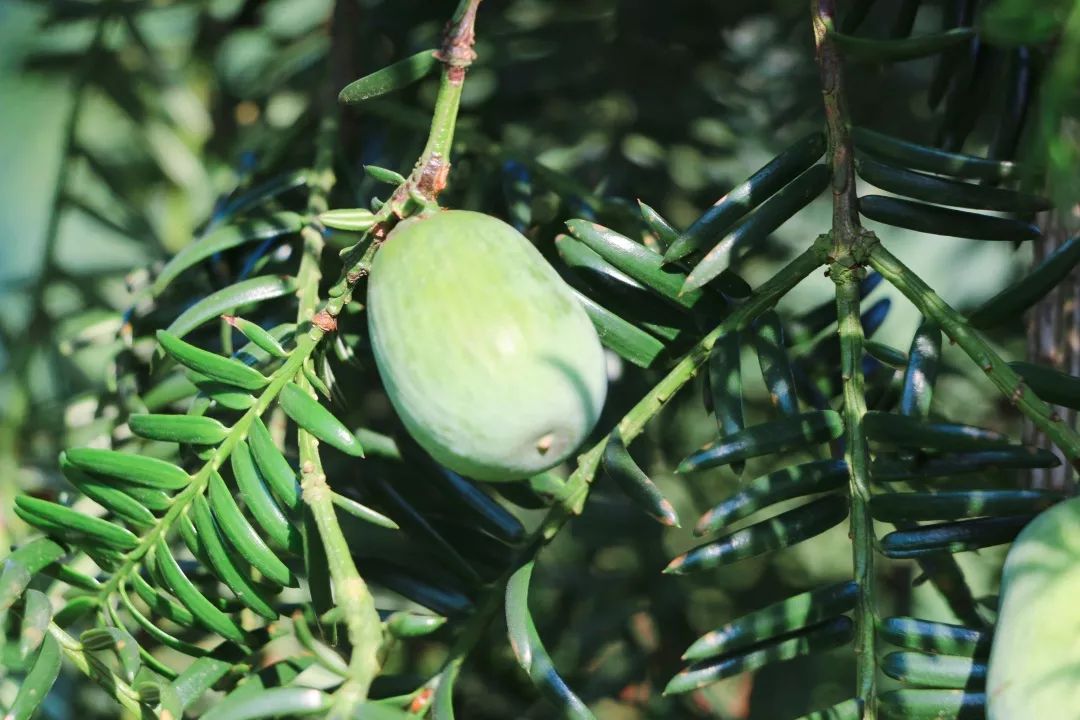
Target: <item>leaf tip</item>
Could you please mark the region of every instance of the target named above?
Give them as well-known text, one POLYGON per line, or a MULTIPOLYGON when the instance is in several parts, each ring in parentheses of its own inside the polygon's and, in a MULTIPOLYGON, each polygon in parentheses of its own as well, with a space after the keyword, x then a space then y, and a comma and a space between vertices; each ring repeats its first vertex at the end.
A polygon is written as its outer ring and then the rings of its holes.
POLYGON ((682 672, 672 677, 661 693, 663 697, 667 697, 678 694, 682 692, 679 681, 682 676, 682 672))
POLYGON ((682 297, 686 294, 699 289, 703 284, 692 272, 686 279, 678 292, 678 296, 682 297))
POLYGON ((667 499, 662 499, 659 503, 659 508, 661 512, 659 519, 661 523, 667 526, 677 528, 681 527, 680 521, 678 515, 671 502, 667 499))
POLYGON ((665 264, 672 263, 682 258, 682 244, 683 246, 682 236, 678 236, 672 243, 663 253, 662 260, 665 264))
POLYGON ((663 569, 662 574, 683 574, 684 570, 683 570, 686 560, 686 555, 680 555, 669 562, 669 564, 663 569))

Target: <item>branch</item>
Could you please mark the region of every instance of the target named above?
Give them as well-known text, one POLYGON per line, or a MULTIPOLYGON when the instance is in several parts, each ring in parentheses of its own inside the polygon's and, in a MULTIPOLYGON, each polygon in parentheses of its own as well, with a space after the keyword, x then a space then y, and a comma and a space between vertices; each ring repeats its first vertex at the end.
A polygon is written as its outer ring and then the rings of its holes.
POLYGON ((874 530, 869 508, 871 495, 869 467, 871 462, 863 425, 866 410, 864 380, 861 367, 864 339, 861 321, 858 272, 850 270, 841 270, 838 264, 833 266, 831 275, 835 283, 843 385, 845 438, 845 459, 850 470, 849 482, 851 502, 850 532, 853 540, 854 578, 859 589, 855 607, 856 630, 855 643, 857 686, 857 697, 863 701, 866 719, 876 717, 873 703, 876 681, 874 571, 874 530))
POLYGON ((971 329, 964 317, 941 299, 926 283, 881 245, 876 245, 869 252, 869 262, 877 271, 905 295, 923 314, 938 323, 947 336, 957 344, 986 374, 991 381, 1009 400, 1059 447, 1074 468, 1080 469, 1080 438, 1047 403, 1041 400, 985 341, 971 329))
MULTIPOLYGON (((307 332, 298 336, 295 348, 282 366, 277 369, 253 406, 233 424, 229 434, 215 449, 211 456, 193 476, 190 483, 177 495, 166 514, 140 541, 139 545, 127 553, 123 563, 102 586, 99 592, 99 604, 104 605, 160 538, 168 534, 176 520, 184 513, 197 496, 202 495, 212 474, 223 466, 239 442, 245 439, 253 422, 269 409, 285 385, 295 379, 304 382, 302 370, 326 335, 335 327, 337 315, 349 300, 355 283, 361 276, 354 265, 347 266, 330 292, 335 301, 316 313, 321 272, 319 267, 323 245, 322 235, 310 221, 301 231, 304 242, 302 260, 297 274, 300 296, 299 323, 308 325, 307 332)), ((333 167, 333 145, 336 132, 336 116, 331 112, 323 119, 317 140, 315 167, 311 175, 308 209, 312 217, 327 208, 327 196, 334 183, 333 167)), ((345 578, 345 586, 352 587, 355 583, 345 578)), ((358 625, 367 619, 350 618, 358 625)), ((336 518, 331 505, 330 511, 336 526, 336 518)))
MULTIPOLYGON (((329 290, 327 303, 315 314, 319 279, 319 260, 324 247, 322 236, 313 225, 304 228, 304 255, 298 277, 301 293, 300 322, 311 318, 311 333, 322 335, 336 329, 336 317, 350 300, 355 283, 367 275, 381 239, 391 212, 404 217, 412 202, 433 203, 445 186, 450 167, 449 158, 465 75, 474 58, 475 20, 480 0, 461 0, 448 26, 438 57, 444 64, 427 143, 409 179, 397 189, 365 244, 359 244, 346 255, 345 269, 337 283, 329 290)), ((303 495, 313 513, 327 556, 336 602, 342 607, 352 648, 349 670, 350 678, 336 694, 334 716, 350 717, 357 704, 366 698, 370 685, 380 668, 378 653, 381 642, 381 624, 372 595, 358 571, 340 527, 315 440, 309 433, 298 431, 303 495)), ((335 122, 320 133, 327 143, 321 144, 315 174, 326 180, 319 193, 314 186, 307 210, 312 218, 327 210, 327 196, 333 181, 331 150, 336 128, 335 122)), ((310 384, 299 376, 300 385, 310 392, 310 384)))
MULTIPOLYGON (((627 446, 642 432, 647 423, 661 411, 675 394, 696 375, 701 366, 707 361, 711 349, 722 336, 747 328, 755 318, 775 305, 780 299, 824 262, 829 248, 827 236, 821 236, 815 243, 764 283, 726 319, 680 359, 664 378, 629 411, 618 424, 616 429, 627 446)), ((578 459, 578 467, 568 479, 565 499, 561 506, 568 518, 553 518, 545 522, 550 538, 570 516, 580 513, 607 443, 606 437, 578 459)))
POLYGON ((848 115, 844 93, 842 60, 828 33, 836 28, 835 0, 811 0, 811 9, 816 59, 820 73, 829 144, 829 155, 832 164, 833 216, 832 230, 837 247, 837 255, 843 255, 845 248, 842 241, 857 238, 863 231, 859 222, 854 163, 853 147, 848 128, 848 115))
MULTIPOLYGON (((357 569, 337 518, 318 447, 318 440, 302 428, 297 428, 302 494, 312 513, 325 551, 334 592, 334 600, 342 609, 352 650, 349 665, 349 679, 336 693, 331 717, 352 717, 358 704, 366 699, 369 687, 380 668, 377 654, 381 643, 381 624, 372 595, 357 569)), ((319 341, 328 333, 336 329, 336 317, 350 296, 353 285, 359 278, 356 272, 345 271, 337 285, 342 291, 337 298, 342 301, 318 310, 322 254, 326 245, 322 234, 312 222, 302 228, 303 254, 297 276, 299 289, 298 328, 308 324, 312 349, 301 362, 307 362, 319 341)), ((335 181, 333 169, 333 150, 338 127, 337 114, 332 102, 322 119, 316 141, 316 154, 307 209, 309 217, 314 218, 329 208, 328 197, 335 181)), ((301 372, 296 372, 294 381, 309 393, 314 394, 310 384, 301 372)))
POLYGON ((475 41, 475 21, 480 0, 462 0, 447 27, 442 48, 438 51, 437 58, 444 64, 428 137, 424 150, 406 185, 413 187, 427 201, 434 202, 446 185, 450 167, 449 157, 452 146, 462 90, 467 70, 477 56, 473 48, 475 41))
POLYGON ((876 236, 860 227, 853 148, 849 133, 841 57, 829 33, 835 26, 835 0, 810 0, 816 57, 820 73, 832 171, 833 206, 831 276, 835 283, 843 383, 845 440, 845 457, 848 463, 854 579, 858 588, 855 617, 856 691, 864 709, 862 717, 871 720, 876 717, 875 698, 876 674, 874 572, 874 530, 869 508, 871 496, 869 468, 870 458, 863 427, 863 418, 866 412, 864 381, 862 370, 863 342, 858 284, 868 248, 877 243, 876 236))
POLYGON ((133 717, 155 717, 154 713, 142 703, 137 692, 121 678, 102 664, 95 661, 85 653, 80 642, 54 623, 50 623, 48 631, 57 641, 64 655, 78 670, 101 686, 105 691, 133 717))
MULTIPOLYGON (((465 75, 474 58, 475 20, 480 0, 462 0, 449 23, 438 57, 444 64, 427 143, 412 173, 386 204, 368 238, 368 243, 355 246, 346 255, 345 269, 337 283, 328 292, 329 299, 319 312, 314 314, 319 280, 319 260, 325 244, 315 227, 304 228, 304 253, 298 278, 301 289, 300 321, 311 318, 311 333, 322 335, 336 329, 336 317, 351 298, 354 285, 369 273, 373 258, 393 213, 404 218, 413 203, 432 204, 445 187, 450 167, 449 158, 465 75)), ((378 650, 381 644, 381 624, 371 593, 357 570, 338 521, 317 448, 317 441, 301 429, 299 436, 303 497, 311 509, 326 551, 336 601, 342 608, 353 650, 349 667, 350 679, 336 694, 334 716, 349 717, 357 704, 365 699, 371 683, 379 670, 378 650)), ((314 218, 327 209, 326 196, 333 181, 331 157, 320 154, 324 161, 321 177, 329 178, 321 194, 313 191, 309 204, 309 215, 314 218)), ((323 136, 332 140, 337 124, 323 136)), ((302 387, 310 391, 309 382, 299 377, 302 387)))
MULTIPOLYGON (((795 286, 823 264, 828 248, 828 236, 823 236, 812 247, 799 255, 767 281, 726 319, 680 359, 667 375, 628 412, 616 426, 621 437, 628 444, 642 432, 647 423, 659 413, 673 396, 692 379, 707 360, 711 349, 721 337, 748 327, 756 317, 772 307, 795 286)), ((514 571, 537 554, 562 528, 573 517, 581 513, 608 441, 606 437, 578 458, 578 466, 568 479, 559 503, 550 510, 505 574, 495 582, 464 630, 458 637, 443 667, 442 682, 451 682, 464 659, 502 607, 503 589, 514 571)))
MULTIPOLYGON (((357 705, 365 700, 371 684, 380 669, 378 654, 382 641, 382 624, 370 590, 356 568, 348 543, 342 532, 318 450, 318 441, 301 428, 298 439, 301 468, 301 484, 304 500, 310 508, 324 547, 334 591, 334 601, 342 609, 352 650, 348 668, 349 679, 335 694, 334 709, 331 718, 352 718, 357 705)), ((310 390, 305 379, 304 388, 310 390)))

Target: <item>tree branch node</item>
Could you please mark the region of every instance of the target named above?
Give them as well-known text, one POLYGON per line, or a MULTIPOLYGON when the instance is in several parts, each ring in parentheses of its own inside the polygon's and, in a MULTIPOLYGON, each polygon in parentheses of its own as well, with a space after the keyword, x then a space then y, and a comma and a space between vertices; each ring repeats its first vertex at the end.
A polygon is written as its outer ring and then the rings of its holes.
POLYGON ((474 49, 475 39, 475 21, 480 0, 470 0, 460 14, 449 22, 445 31, 443 45, 435 54, 436 58, 448 66, 447 77, 452 84, 461 84, 464 80, 467 68, 475 61, 477 55, 474 49))

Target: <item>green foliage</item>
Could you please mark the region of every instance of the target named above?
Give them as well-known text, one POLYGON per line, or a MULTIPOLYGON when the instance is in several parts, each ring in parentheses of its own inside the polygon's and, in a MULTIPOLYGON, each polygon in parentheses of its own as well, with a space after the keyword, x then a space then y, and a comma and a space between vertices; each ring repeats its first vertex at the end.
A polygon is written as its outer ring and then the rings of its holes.
POLYGON ((1010 325, 1075 269, 1077 238, 1002 291, 980 277, 988 301, 965 317, 885 247, 916 232, 1016 245, 1041 237, 1032 215, 1075 200, 1076 4, 1046 3, 1053 24, 1026 3, 998 0, 976 18, 969 2, 850 2, 840 23, 826 0, 749 19, 742 8, 702 6, 687 14, 649 3, 541 1, 481 3, 329 3, 47 3, 24 69, 73 84, 38 275, 4 280, 30 303, 25 323, 1 322, 4 371, 0 456, 5 495, 0 531, 14 546, 0 572, 0 704, 9 717, 51 716, 49 703, 96 687, 104 716, 240 718, 666 717, 981 718, 994 612, 969 551, 1004 546, 1063 493, 1015 488, 1009 472, 1079 462, 1080 439, 1048 403, 1076 409, 1079 379, 1036 364, 1003 360, 1004 333, 987 339, 973 330, 1010 325), (439 466, 402 429, 374 372, 363 294, 375 255, 397 222, 440 205, 501 215, 532 241, 573 287, 609 353, 613 390, 596 434, 573 463, 519 482, 484 485, 439 466), (89 270, 62 261, 74 219, 138 256, 89 270), (1054 443, 1056 451, 1015 443, 1005 413, 970 410, 962 388, 982 399, 996 390, 1054 443), (879 332, 902 294, 923 317, 912 336, 879 332), (817 304, 795 289, 825 269, 836 295, 817 304), (928 59, 933 75, 897 73, 893 63, 928 59), (748 672, 756 685, 750 711, 733 699, 748 672), (776 157, 730 161, 754 142, 776 157), (910 114, 912 96, 928 93, 930 118, 910 114), (716 59, 716 26, 738 30, 716 59), (914 592, 904 561, 915 563, 928 589, 914 592), (856 179, 896 196, 857 194, 856 179), (1035 92, 1032 56, 1049 68, 1035 92), (869 299, 879 283, 893 286, 893 297, 869 299), (679 521, 703 511, 689 535, 679 521))
POLYGON ((1080 135, 1076 132, 1080 94, 1077 88, 1080 83, 1080 5, 1074 0, 1051 0, 1047 2, 1030 3, 1013 0, 997 0, 982 14, 980 25, 990 40, 1004 44, 1026 46, 1051 42, 1056 46, 1053 55, 1047 59, 1046 76, 1040 84, 1038 101, 1034 109, 1034 127, 1030 135, 1028 153, 1045 168, 1049 187, 1056 201, 1063 206, 1074 203, 1080 195, 1080 183, 1076 178, 1075 167, 1080 158, 1080 135))

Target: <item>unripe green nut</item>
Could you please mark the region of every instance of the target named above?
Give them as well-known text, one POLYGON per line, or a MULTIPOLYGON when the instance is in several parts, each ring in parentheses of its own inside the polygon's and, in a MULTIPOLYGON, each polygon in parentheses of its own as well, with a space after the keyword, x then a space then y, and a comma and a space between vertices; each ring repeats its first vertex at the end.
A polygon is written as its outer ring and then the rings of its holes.
POLYGON ((1080 707, 1080 535, 1080 498, 1073 498, 1043 512, 1020 533, 1009 551, 1003 571, 1000 611, 994 636, 988 672, 987 691, 989 720, 1063 720, 1076 717, 1080 707))
POLYGON ((562 279, 525 237, 503 221, 476 212, 452 210, 406 219, 392 231, 375 258, 368 287, 369 331, 379 373, 393 406, 416 441, 440 463, 464 475, 486 481, 521 479, 549 469, 573 453, 596 423, 606 395, 606 373, 602 346, 587 315, 562 279))

